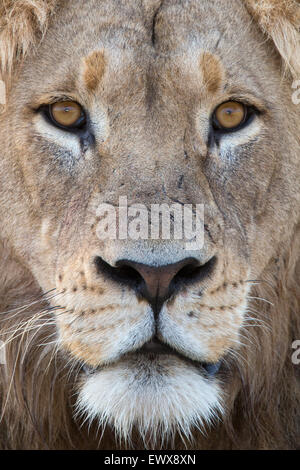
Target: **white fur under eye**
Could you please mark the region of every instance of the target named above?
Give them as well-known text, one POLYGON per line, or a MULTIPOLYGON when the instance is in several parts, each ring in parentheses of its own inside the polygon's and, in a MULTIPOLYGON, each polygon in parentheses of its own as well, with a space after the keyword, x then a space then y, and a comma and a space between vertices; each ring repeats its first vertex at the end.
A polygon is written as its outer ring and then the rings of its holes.
POLYGON ((261 134, 263 130, 262 127, 261 122, 257 116, 251 122, 240 130, 222 134, 220 142, 220 150, 219 150, 221 158, 225 160, 231 160, 237 152, 238 147, 243 145, 248 144, 255 138, 261 134))
POLYGON ((37 115, 34 122, 35 128, 37 133, 41 135, 51 143, 61 147, 64 150, 68 151, 72 153, 75 159, 79 158, 81 154, 81 150, 80 143, 79 139, 77 135, 54 126, 50 123, 46 122, 45 118, 39 115, 37 115))

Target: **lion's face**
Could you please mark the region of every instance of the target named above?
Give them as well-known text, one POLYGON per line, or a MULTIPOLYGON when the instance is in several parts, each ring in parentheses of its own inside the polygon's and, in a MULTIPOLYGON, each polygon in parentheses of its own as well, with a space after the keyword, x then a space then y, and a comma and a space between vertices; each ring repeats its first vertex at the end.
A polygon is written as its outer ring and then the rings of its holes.
POLYGON ((14 239, 15 251, 27 264, 44 291, 55 289, 58 294, 54 299, 58 346, 70 356, 85 365, 78 386, 78 406, 92 418, 110 422, 125 436, 136 423, 142 432, 173 431, 176 427, 187 434, 190 427, 212 419, 226 407, 227 386, 226 360, 237 353, 243 342, 243 333, 252 320, 247 308, 252 283, 277 253, 279 244, 298 216, 294 210, 299 192, 299 163, 291 148, 296 148, 293 132, 296 111, 291 103, 289 86, 281 80, 278 57, 253 24, 245 8, 236 2, 202 1, 167 1, 159 8, 159 2, 126 1, 114 8, 109 1, 91 2, 68 1, 51 26, 34 58, 26 61, 9 101, 9 115, 1 129, 11 135, 8 147, 6 190, 14 201, 14 223, 5 224, 5 233, 14 239), (103 203, 114 205, 118 214, 119 196, 127 196, 127 204, 199 204, 204 204, 204 243, 200 250, 188 250, 184 239, 100 239, 98 230, 101 219, 97 208, 103 203), (59 127, 49 115, 49 105, 60 101, 80 104, 85 121, 83 125, 71 129, 59 127), (240 125, 229 129, 215 127, 215 110, 225 102, 240 102, 245 114, 240 125))

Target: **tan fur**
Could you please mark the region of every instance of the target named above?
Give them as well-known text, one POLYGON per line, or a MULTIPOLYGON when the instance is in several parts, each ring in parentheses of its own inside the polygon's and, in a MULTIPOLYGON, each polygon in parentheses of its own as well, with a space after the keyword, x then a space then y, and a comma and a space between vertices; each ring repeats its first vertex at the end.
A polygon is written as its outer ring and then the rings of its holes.
POLYGON ((0 449, 114 449, 122 447, 109 426, 104 429, 101 442, 97 420, 90 424, 74 414, 75 400, 87 377, 82 366, 104 368, 113 359, 122 357, 119 347, 136 349, 146 341, 142 335, 149 327, 149 302, 98 272, 94 260, 97 255, 113 266, 118 259, 135 259, 168 264, 181 257, 182 242, 116 240, 99 241, 97 208, 102 201, 117 206, 119 196, 128 195, 128 205, 139 201, 146 205, 179 201, 205 204, 205 244, 198 254, 204 264, 215 255, 217 264, 209 277, 176 293, 162 308, 159 328, 164 340, 204 362, 224 361, 218 379, 224 396, 225 412, 217 423, 204 424, 205 433, 192 429, 193 440, 185 442, 180 433, 147 441, 134 425, 129 448, 179 448, 216 449, 294 449, 300 446, 300 400, 299 367, 291 362, 292 342, 300 338, 300 153, 300 110, 292 101, 292 76, 283 74, 278 52, 294 78, 300 78, 299 29, 299 1, 285 0, 241 1, 153 0, 111 2, 81 1, 1 0, 0 5, 0 43, 1 75, 7 86, 7 105, 0 119, 1 160, 0 165, 0 338, 6 341, 7 365, 0 365, 0 449), (213 148, 209 145, 209 118, 216 106, 229 99, 246 100, 261 111, 246 131, 237 132, 213 148), (82 141, 53 127, 40 115, 39 107, 60 99, 73 99, 84 106, 93 125, 94 141, 82 141))
POLYGON ((53 12, 55 7, 59 2, 56 0, 1 0, 0 5, 0 41, 1 73, 4 77, 11 75, 14 65, 22 60, 30 48, 35 45, 47 28, 49 17, 53 12))
POLYGON ((105 71, 105 60, 104 53, 100 51, 95 51, 86 59, 85 64, 84 78, 86 85, 87 89, 91 91, 95 90, 98 85, 101 81, 103 75, 105 71))
POLYGON ((204 75, 203 79, 206 86, 209 92, 213 93, 217 92, 221 85, 223 77, 222 71, 222 66, 218 62, 216 58, 212 54, 208 53, 203 53, 200 59, 200 69, 204 75))
POLYGON ((271 38, 288 68, 297 79, 300 73, 300 56, 299 52, 300 42, 300 5, 299 0, 264 0, 260 1, 252 0, 246 0, 246 4, 249 8, 249 10, 264 32, 271 38))
MULTIPOLYGON (((11 73, 13 66, 25 56, 29 48, 35 44, 40 35, 46 30, 49 18, 53 12, 55 7, 59 4, 59 0, 2 0, 0 4, 0 16, 1 72, 4 76, 11 73)), ((295 74, 299 74, 300 64, 299 54, 297 54, 297 44, 299 47, 300 13, 299 0, 264 0, 260 1, 252 0, 245 0, 246 5, 248 6, 251 13, 265 32, 272 38, 283 59, 295 74)))

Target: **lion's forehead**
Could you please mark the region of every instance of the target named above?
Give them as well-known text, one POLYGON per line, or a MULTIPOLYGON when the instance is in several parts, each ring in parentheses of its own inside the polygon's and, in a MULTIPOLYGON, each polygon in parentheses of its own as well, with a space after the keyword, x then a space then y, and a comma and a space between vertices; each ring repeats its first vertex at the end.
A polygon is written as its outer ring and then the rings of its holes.
POLYGON ((51 27, 52 30, 60 29, 63 23, 64 29, 64 34, 57 37, 57 41, 65 44, 66 39, 72 39, 74 43, 84 36, 86 40, 90 39, 104 41, 108 44, 118 45, 120 48, 131 47, 139 49, 142 43, 153 45, 159 50, 167 47, 169 51, 179 49, 184 46, 187 40, 191 43, 199 41, 205 42, 209 48, 215 48, 222 38, 232 39, 235 46, 238 37, 240 37, 240 46, 247 46, 242 40, 245 36, 244 24, 251 22, 251 18, 242 2, 235 1, 231 2, 222 1, 222 9, 218 0, 205 1, 189 0, 181 1, 177 0, 160 0, 140 1, 136 0, 113 2, 108 0, 100 3, 94 0, 90 0, 83 3, 78 1, 65 2, 51 27), (74 33, 74 25, 76 25, 76 37, 74 33), (94 36, 97 31, 99 36, 94 36), (226 28, 229 23, 231 27, 226 28))
MULTIPOLYGON (((191 81, 191 88, 195 85, 191 77, 202 73, 205 83, 215 79, 217 86, 225 72, 228 76, 253 85, 257 88, 260 82, 256 67, 256 61, 249 59, 254 48, 262 58, 266 52, 262 46, 262 35, 253 25, 244 5, 239 2, 225 2, 221 10, 218 2, 178 1, 161 1, 139 2, 135 0, 114 4, 108 1, 99 3, 91 0, 79 7, 78 2, 66 2, 65 6, 55 17, 34 60, 30 59, 30 65, 31 81, 37 91, 59 80, 71 87, 78 86, 78 76, 82 70, 82 64, 88 64, 92 70, 85 74, 86 83, 92 90, 95 86, 95 76, 102 77, 104 70, 109 70, 110 86, 115 87, 118 82, 124 84, 127 77, 132 82, 132 74, 141 77, 146 74, 152 81, 165 71, 166 75, 178 81, 191 81), (45 65, 49 71, 49 76, 45 81, 44 72, 45 65), (176 68, 187 72, 187 76, 176 73, 176 68), (32 68, 36 69, 36 75, 32 76, 32 68), (204 52, 208 53, 207 57, 201 58, 204 52), (42 84, 39 78, 39 74, 43 75, 42 84), (230 20, 231 28, 225 27, 230 20), (154 72, 149 75, 149 68, 154 72), (244 24, 248 24, 245 32, 244 24)), ((262 60, 260 72, 262 76, 266 71, 266 61, 262 60)), ((210 89, 217 90, 214 83, 210 89)), ((134 86, 138 90, 138 80, 134 86)))

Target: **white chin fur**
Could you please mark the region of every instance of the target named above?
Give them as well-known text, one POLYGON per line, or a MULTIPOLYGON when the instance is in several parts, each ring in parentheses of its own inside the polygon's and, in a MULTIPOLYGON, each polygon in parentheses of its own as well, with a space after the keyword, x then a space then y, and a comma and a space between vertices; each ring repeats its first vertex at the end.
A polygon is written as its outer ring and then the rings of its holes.
POLYGON ((139 357, 126 358, 118 363, 105 367, 98 372, 86 377, 79 393, 77 404, 78 413, 85 416, 87 420, 91 421, 97 419, 101 427, 110 424, 115 430, 117 437, 130 445, 132 428, 136 428, 144 441, 146 447, 154 445, 160 446, 164 443, 173 439, 177 432, 185 439, 190 440, 193 427, 202 430, 204 423, 210 423, 222 414, 221 395, 220 385, 216 379, 206 379, 197 368, 175 357, 169 356, 163 356, 155 360, 139 357))

